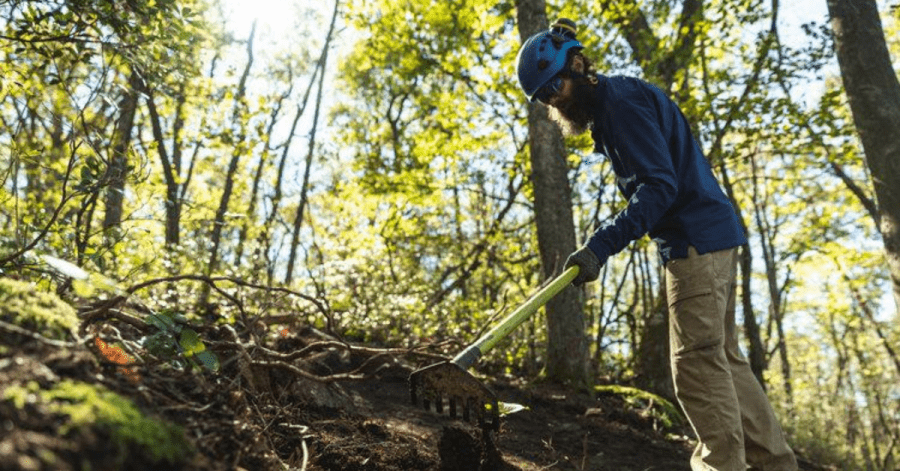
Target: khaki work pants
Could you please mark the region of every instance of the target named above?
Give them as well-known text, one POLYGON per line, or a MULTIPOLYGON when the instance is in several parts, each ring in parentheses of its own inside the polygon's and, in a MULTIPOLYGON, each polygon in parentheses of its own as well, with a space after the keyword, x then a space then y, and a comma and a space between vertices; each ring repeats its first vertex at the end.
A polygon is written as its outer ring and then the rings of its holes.
POLYGON ((666 265, 666 283, 669 306, 669 320, 672 369, 676 395, 698 438, 699 443, 691 459, 692 471, 746 471, 748 465, 762 471, 794 471, 798 469, 795 457, 785 440, 782 430, 763 390, 753 374, 747 360, 740 351, 735 332, 735 297, 737 250, 731 249, 700 255, 691 246, 688 258, 670 260, 666 265))

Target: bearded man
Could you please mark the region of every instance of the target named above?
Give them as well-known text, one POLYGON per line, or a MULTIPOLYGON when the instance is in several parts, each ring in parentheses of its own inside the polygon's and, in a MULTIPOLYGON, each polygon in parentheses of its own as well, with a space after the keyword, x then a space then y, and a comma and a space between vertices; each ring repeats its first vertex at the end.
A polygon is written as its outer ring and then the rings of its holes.
POLYGON ((748 465, 763 471, 796 471, 798 465, 768 400, 739 347, 736 334, 735 305, 737 248, 748 242, 732 206, 718 184, 680 108, 659 89, 636 78, 595 73, 576 36, 575 22, 562 18, 548 30, 531 36, 518 52, 517 67, 518 81, 529 100, 549 107, 550 115, 568 135, 591 131, 595 152, 603 154, 612 164, 618 188, 629 203, 611 222, 596 229, 584 246, 570 255, 565 267, 577 265, 580 271, 573 283, 578 286, 597 279, 606 259, 624 249, 629 243, 648 233, 656 243, 665 271, 669 316, 671 363, 676 395, 699 440, 690 464, 694 471, 746 471, 748 465))

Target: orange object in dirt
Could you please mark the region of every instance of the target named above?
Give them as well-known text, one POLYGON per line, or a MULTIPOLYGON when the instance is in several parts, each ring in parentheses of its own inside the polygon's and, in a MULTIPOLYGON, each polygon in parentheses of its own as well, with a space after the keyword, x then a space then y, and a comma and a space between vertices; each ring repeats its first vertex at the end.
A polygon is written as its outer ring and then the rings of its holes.
POLYGON ((116 367, 117 372, 124 375, 130 382, 135 383, 141 379, 134 366, 129 367, 125 366, 134 363, 133 357, 124 352, 120 347, 111 347, 105 342, 98 337, 95 337, 95 343, 103 357, 111 362, 121 366, 116 367))

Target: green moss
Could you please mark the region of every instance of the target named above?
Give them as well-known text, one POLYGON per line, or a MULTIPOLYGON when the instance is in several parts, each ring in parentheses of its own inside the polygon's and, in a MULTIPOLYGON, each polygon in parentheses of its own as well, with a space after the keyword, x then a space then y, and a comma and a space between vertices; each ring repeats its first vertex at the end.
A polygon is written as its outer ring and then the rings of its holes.
POLYGON ((629 406, 635 409, 640 409, 654 418, 660 421, 665 428, 669 428, 674 426, 683 424, 682 416, 678 409, 669 401, 662 397, 644 390, 631 387, 616 385, 603 385, 594 387, 597 394, 620 396, 629 406))
POLYGON ((78 324, 76 310, 53 293, 38 292, 32 284, 6 278, 0 278, 0 319, 33 330, 46 337, 51 338, 63 339, 69 333, 75 330, 78 324))
POLYGON ((25 388, 17 385, 7 387, 2 398, 2 399, 11 401, 17 409, 22 409, 28 401, 28 395, 33 394, 31 391, 38 388, 36 381, 30 381, 25 388))
POLYGON ((182 461, 189 455, 191 449, 180 426, 146 417, 140 412, 131 401, 102 387, 68 380, 64 380, 48 390, 42 390, 34 380, 23 387, 18 385, 7 387, 2 399, 12 401, 16 407, 22 408, 26 402, 35 401, 51 412, 67 415, 69 419, 60 426, 60 434, 64 435, 84 428, 95 427, 105 428, 111 433, 116 449, 125 451, 131 446, 145 450, 155 462, 165 461, 175 463, 182 461))

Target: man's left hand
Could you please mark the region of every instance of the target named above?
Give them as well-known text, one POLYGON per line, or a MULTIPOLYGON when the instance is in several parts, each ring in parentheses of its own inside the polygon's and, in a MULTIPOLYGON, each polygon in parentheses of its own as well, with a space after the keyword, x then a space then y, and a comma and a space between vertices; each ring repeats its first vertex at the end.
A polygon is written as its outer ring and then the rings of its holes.
POLYGON ((572 253, 567 259, 565 266, 566 269, 575 265, 579 266, 579 273, 572 282, 573 285, 580 286, 584 283, 594 281, 599 277, 599 273, 602 266, 601 262, 595 253, 589 247, 585 246, 580 249, 572 253))

